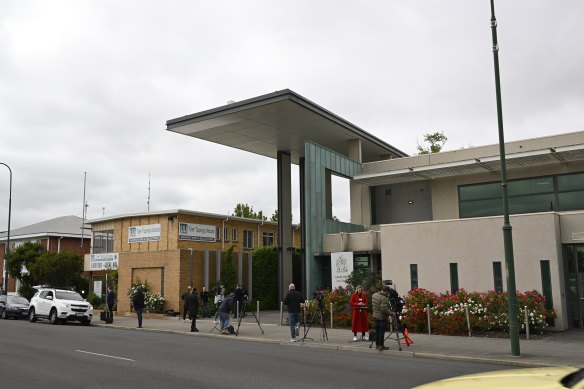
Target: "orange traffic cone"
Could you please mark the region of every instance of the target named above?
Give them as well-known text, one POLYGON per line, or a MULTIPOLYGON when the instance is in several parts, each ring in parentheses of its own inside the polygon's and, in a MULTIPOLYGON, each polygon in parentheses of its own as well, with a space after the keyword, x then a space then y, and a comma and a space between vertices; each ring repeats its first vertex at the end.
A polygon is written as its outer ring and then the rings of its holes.
POLYGON ((413 344, 414 342, 410 339, 409 334, 409 332, 406 326, 404 333, 404 338, 402 342, 400 343, 405 344, 413 344))

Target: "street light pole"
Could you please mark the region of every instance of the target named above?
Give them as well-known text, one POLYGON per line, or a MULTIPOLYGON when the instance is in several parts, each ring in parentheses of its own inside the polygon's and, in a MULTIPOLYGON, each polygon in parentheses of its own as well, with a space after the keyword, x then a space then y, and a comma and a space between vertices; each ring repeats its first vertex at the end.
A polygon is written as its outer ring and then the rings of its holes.
POLYGON ((11 203, 12 181, 12 171, 10 167, 6 163, 0 162, 0 164, 5 166, 8 168, 10 175, 9 194, 8 217, 7 237, 7 241, 5 249, 5 253, 3 263, 3 289, 2 291, 5 296, 7 293, 8 271, 7 273, 7 259, 10 252, 10 234, 11 212, 11 203))
POLYGON ((505 149, 503 124, 500 81, 498 52, 499 48, 497 41, 497 24, 494 9, 494 0, 490 0, 491 8, 491 22, 495 76, 499 141, 501 174, 501 182, 503 201, 503 211, 504 221, 502 229, 503 233, 508 299, 508 306, 511 348, 512 355, 519 356, 520 352, 518 323, 517 312, 517 302, 515 278, 513 246, 512 237, 512 229, 509 218, 508 197, 507 179, 505 149))

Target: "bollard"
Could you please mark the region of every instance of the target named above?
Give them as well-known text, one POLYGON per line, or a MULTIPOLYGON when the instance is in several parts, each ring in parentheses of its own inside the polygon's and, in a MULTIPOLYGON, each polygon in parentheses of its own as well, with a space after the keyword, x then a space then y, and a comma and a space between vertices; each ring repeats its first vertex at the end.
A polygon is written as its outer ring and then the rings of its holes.
POLYGON ((331 324, 331 329, 333 329, 333 303, 330 303, 330 308, 331 324))
POLYGON ((257 317, 259 323, 260 320, 260 304, 259 299, 256 303, 257 307, 257 317))
POLYGON ((470 337, 472 336, 471 331, 471 326, 469 312, 468 306, 469 305, 465 304, 465 308, 466 314, 467 324, 469 336, 470 337))
POLYGON ((428 303, 426 310, 427 310, 428 324, 428 334, 431 335, 431 319, 430 306, 428 303))
POLYGON ((525 316, 526 337, 526 340, 528 340, 530 339, 530 335, 529 324, 528 310, 527 306, 524 306, 525 316))
POLYGON ((237 301, 236 304, 236 317, 239 318, 240 312, 239 305, 239 301, 237 301))
POLYGON ((283 303, 281 300, 280 311, 280 325, 284 325, 282 324, 283 322, 283 303))

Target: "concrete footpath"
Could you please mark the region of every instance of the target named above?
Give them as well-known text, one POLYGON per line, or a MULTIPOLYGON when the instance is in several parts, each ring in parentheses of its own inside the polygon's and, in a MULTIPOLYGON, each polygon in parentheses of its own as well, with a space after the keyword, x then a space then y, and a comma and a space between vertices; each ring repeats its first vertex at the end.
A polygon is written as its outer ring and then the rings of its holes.
MULTIPOLYGON (((250 341, 279 344, 292 347, 315 347, 341 351, 374 353, 405 357, 443 359, 526 367, 550 366, 561 365, 584 366, 584 330, 573 330, 562 332, 537 340, 520 340, 521 356, 517 357, 511 355, 510 339, 478 337, 433 335, 410 333, 410 337, 414 343, 409 346, 401 344, 402 351, 398 351, 398 345, 395 339, 387 339, 385 345, 391 349, 387 351, 377 351, 374 346, 369 348, 371 342, 361 341, 353 342, 353 333, 347 329, 336 329, 326 328, 327 340, 323 340, 323 327, 313 326, 308 329, 305 340, 294 343, 290 343, 290 331, 288 326, 279 325, 280 315, 277 311, 262 311, 259 318, 263 334, 253 316, 249 312, 241 322, 238 335, 221 335, 214 327, 213 319, 197 319, 198 332, 191 334, 189 321, 184 322, 176 317, 150 318, 146 317, 143 321, 143 328, 137 329, 137 320, 135 316, 115 316, 113 324, 107 324, 99 320, 99 315, 92 321, 92 325, 120 329, 162 332, 192 336, 214 337, 218 339, 237 341, 250 341)), ((238 325, 237 319, 231 319, 231 323, 237 331, 238 325)), ((303 338, 303 328, 301 328, 299 340, 303 338)))

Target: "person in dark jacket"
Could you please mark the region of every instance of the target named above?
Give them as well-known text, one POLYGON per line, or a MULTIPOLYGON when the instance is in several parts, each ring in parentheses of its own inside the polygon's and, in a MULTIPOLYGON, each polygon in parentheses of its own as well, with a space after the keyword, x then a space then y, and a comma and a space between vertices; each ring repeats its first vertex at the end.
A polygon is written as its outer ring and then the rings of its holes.
POLYGON ((115 293, 110 285, 106 296, 106 302, 108 309, 107 315, 108 321, 109 323, 113 322, 113 311, 115 303, 115 293))
POLYGON ((234 298, 234 294, 232 292, 229 296, 224 297, 220 305, 219 304, 218 312, 221 325, 220 324, 221 334, 229 334, 228 329, 230 320, 229 315, 230 310, 233 305, 234 298))
POLYGON ((296 342, 297 340, 296 336, 300 335, 299 334, 300 320, 300 314, 301 304, 303 304, 305 300, 301 293, 295 289, 295 286, 292 282, 289 286, 289 290, 288 294, 284 297, 284 303, 288 308, 290 330, 291 332, 291 342, 296 342))
POLYGON ((195 287, 193 287, 190 294, 186 296, 185 300, 185 304, 189 312, 191 323, 191 332, 200 332, 196 327, 196 321, 199 303, 195 287))
POLYGON ((235 307, 234 313, 234 318, 236 318, 240 315, 242 314, 244 298, 245 294, 242 284, 238 284, 234 292, 235 301, 234 304, 234 309, 235 307))
POLYGON ((372 304, 373 316, 375 320, 376 342, 376 348, 379 350, 389 350, 384 345, 385 330, 387 329, 388 318, 393 317, 394 315, 390 308, 388 297, 390 289, 389 285, 384 285, 381 291, 377 292, 372 297, 372 304))
MULTIPOLYGON (((182 318, 184 323, 188 314, 188 309, 187 305, 186 298, 191 292, 191 286, 188 286, 187 290, 182 294, 181 298, 183 301, 183 314, 182 318)), ((180 316, 179 319, 180 321, 180 316)))
POLYGON ((201 314, 203 318, 208 317, 210 318, 211 316, 209 308, 209 299, 210 295, 205 286, 204 285, 202 291, 200 295, 201 310, 201 314))
POLYGON ((141 288, 137 286, 133 299, 132 304, 133 302, 133 307, 137 315, 138 323, 138 328, 142 328, 142 314, 145 307, 144 298, 144 293, 143 293, 141 288))

